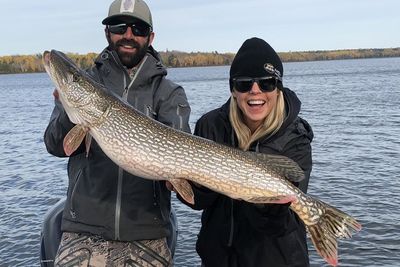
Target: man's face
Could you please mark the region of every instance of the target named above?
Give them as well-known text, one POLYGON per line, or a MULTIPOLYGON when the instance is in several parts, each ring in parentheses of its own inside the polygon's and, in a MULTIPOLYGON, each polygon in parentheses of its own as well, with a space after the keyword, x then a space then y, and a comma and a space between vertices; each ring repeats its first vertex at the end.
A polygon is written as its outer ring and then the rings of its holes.
POLYGON ((106 36, 111 50, 115 50, 119 57, 123 65, 130 69, 138 65, 141 61, 145 55, 148 48, 151 44, 154 37, 154 33, 149 31, 147 33, 142 27, 146 27, 144 25, 133 26, 134 28, 133 30, 131 26, 127 27, 125 23, 117 25, 109 26, 105 29, 106 33, 106 36), (144 33, 142 32, 146 32, 146 36, 140 36, 144 33))

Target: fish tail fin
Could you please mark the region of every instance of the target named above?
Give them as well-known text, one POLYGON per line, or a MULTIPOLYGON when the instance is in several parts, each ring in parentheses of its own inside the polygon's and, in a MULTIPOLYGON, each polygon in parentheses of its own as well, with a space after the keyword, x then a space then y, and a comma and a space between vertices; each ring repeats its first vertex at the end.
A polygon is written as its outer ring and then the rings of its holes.
POLYGON ((352 234, 352 231, 357 231, 356 232, 361 230, 361 224, 357 222, 354 218, 347 214, 327 204, 320 201, 325 209, 324 213, 316 224, 312 225, 307 225, 306 227, 311 237, 311 239, 316 249, 320 256, 324 258, 329 264, 333 266, 337 266, 338 262, 337 241, 338 238, 351 238, 352 234))

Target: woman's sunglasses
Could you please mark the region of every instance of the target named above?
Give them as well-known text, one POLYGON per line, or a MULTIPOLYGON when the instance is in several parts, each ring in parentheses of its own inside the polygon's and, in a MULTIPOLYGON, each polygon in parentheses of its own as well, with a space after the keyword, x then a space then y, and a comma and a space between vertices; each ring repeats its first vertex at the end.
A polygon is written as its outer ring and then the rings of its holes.
POLYGON ((251 78, 232 78, 231 81, 231 88, 232 88, 241 93, 245 93, 251 91, 254 82, 256 82, 262 92, 271 92, 275 90, 277 86, 278 79, 276 77, 272 77, 270 76, 271 77, 251 78))
POLYGON ((110 33, 122 35, 123 34, 126 32, 128 27, 130 27, 132 32, 135 36, 147 36, 150 34, 151 30, 151 28, 150 27, 146 25, 136 24, 120 24, 116 25, 108 25, 108 29, 110 33))

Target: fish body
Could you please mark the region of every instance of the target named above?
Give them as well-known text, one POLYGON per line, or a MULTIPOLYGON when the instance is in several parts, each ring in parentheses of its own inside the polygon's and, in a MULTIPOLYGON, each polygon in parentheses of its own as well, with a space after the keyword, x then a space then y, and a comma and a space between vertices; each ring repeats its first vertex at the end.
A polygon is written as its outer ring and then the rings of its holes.
POLYGON ((68 156, 82 143, 84 135, 90 134, 100 146, 106 155, 126 171, 141 177, 154 180, 166 180, 171 182, 182 197, 192 204, 194 199, 189 180, 235 199, 239 199, 254 203, 286 203, 291 202, 290 207, 304 223, 319 254, 333 266, 337 265, 337 238, 351 238, 351 232, 360 230, 361 226, 355 219, 341 211, 317 199, 305 194, 286 179, 301 180, 304 174, 297 164, 283 156, 259 154, 246 152, 174 129, 142 114, 120 98, 92 79, 61 52, 53 50, 43 54, 44 67, 57 87, 60 100, 70 119, 76 126, 67 135, 64 141, 64 147, 68 156))

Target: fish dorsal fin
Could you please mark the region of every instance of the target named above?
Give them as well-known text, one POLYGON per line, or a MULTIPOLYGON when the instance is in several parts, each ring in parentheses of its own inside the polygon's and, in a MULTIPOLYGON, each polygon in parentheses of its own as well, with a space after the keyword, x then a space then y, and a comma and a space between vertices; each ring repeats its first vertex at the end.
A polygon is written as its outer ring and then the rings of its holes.
POLYGON ((251 197, 253 198, 246 199, 246 201, 254 203, 263 204, 285 204, 298 201, 296 195, 279 195, 277 196, 272 197, 268 197, 262 196, 264 197, 251 197))
POLYGON ((295 161, 285 156, 272 154, 268 154, 252 152, 248 152, 260 161, 264 163, 267 167, 269 169, 276 172, 276 173, 285 177, 289 180, 293 182, 298 182, 304 179, 304 172, 295 161))

